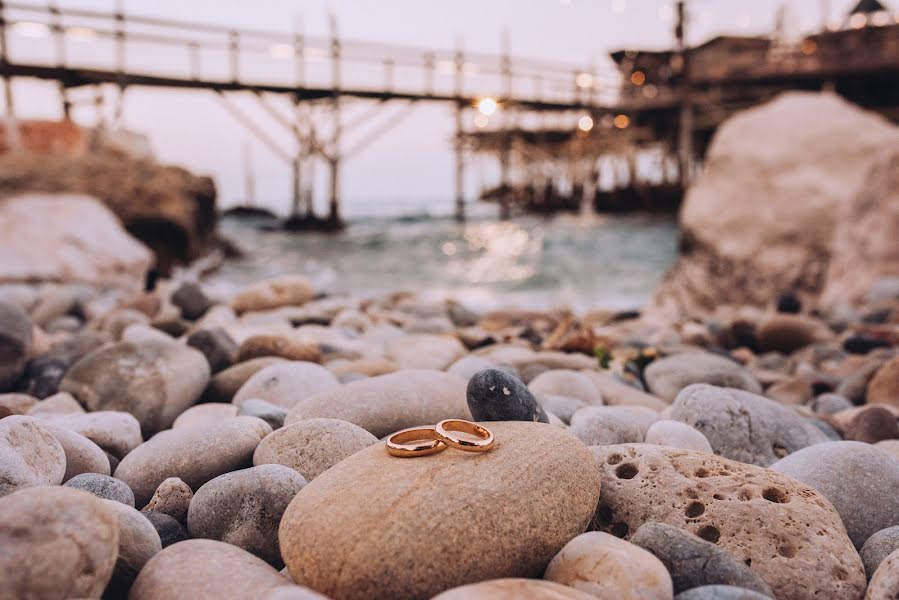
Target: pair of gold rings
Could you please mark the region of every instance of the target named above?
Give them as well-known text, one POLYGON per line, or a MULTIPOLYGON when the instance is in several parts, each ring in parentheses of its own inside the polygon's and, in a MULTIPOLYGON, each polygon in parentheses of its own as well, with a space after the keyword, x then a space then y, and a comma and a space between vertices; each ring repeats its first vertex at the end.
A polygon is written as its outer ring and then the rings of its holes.
POLYGON ((458 419, 446 419, 431 427, 415 427, 396 432, 388 438, 386 445, 388 454, 399 457, 415 457, 438 453, 450 447, 469 452, 485 452, 491 450, 495 445, 495 439, 493 433, 488 429, 474 422, 458 419), (466 433, 475 436, 474 440, 461 437, 456 432, 466 433))

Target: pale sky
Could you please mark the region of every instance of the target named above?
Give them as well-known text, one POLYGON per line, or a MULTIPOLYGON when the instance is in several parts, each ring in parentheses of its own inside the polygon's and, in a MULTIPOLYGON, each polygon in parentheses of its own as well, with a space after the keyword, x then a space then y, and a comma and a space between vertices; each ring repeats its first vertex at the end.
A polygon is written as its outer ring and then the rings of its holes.
MULTIPOLYGON (((672 44, 672 4, 670 0, 332 0, 125 0, 125 12, 226 25, 291 32, 300 17, 308 35, 326 35, 328 10, 336 11, 341 37, 450 50, 461 37, 467 50, 494 53, 501 50, 501 32, 507 31, 512 54, 586 66, 592 63, 607 66, 607 51, 624 47, 666 48, 672 44)), ((282 211, 289 205, 289 169, 235 121, 209 93, 134 88, 127 92, 123 121, 128 128, 147 134, 159 159, 214 176, 223 206, 243 198, 242 146, 251 143, 258 200, 282 211)), ((449 106, 423 104, 397 126, 344 163, 342 182, 348 216, 368 211, 379 202, 427 201, 450 209, 453 192, 453 164, 450 143, 453 121, 449 106)), ((691 22, 688 39, 694 44, 720 33, 767 33, 773 30, 777 7, 787 5, 787 25, 795 33, 819 28, 824 7, 829 7, 831 19, 839 19, 855 0, 688 0, 691 22)), ((14 87, 19 118, 59 118, 59 98, 53 85, 19 80, 14 87)), ((53 55, 49 39, 14 39, 12 43, 15 60, 46 60, 53 55)), ((187 57, 156 53, 151 49, 129 49, 131 61, 144 61, 163 72, 168 64, 184 69, 187 57)), ((267 130, 287 148, 291 138, 244 97, 239 104, 265 124, 267 130)), ((96 43, 92 47, 69 50, 74 61, 111 59, 111 47, 96 43)), ((113 11, 113 0, 59 0, 59 6, 113 11)), ((475 187, 493 172, 489 167, 470 168, 468 185, 475 187)), ((92 124, 94 112, 86 108, 75 112, 76 121, 92 124)), ((347 120, 369 110, 361 105, 346 108, 347 120)), ((346 147, 364 135, 365 129, 347 134, 346 147)), ((324 200, 324 172, 321 168, 317 195, 324 200)), ((387 107, 379 118, 388 118, 394 109, 387 107)))

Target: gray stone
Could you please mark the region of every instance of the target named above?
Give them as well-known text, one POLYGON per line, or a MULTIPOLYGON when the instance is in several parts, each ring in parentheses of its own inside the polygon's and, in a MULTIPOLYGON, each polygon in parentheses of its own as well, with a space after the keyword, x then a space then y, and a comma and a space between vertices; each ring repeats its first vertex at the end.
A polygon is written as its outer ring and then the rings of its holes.
POLYGON ((288 413, 284 408, 261 399, 249 399, 242 402, 239 406, 238 415, 253 416, 261 419, 266 422, 275 430, 282 427, 288 413))
POLYGON ((187 532, 179 522, 168 514, 154 511, 142 511, 141 513, 153 526, 156 530, 161 542, 161 547, 165 548, 173 544, 189 539, 187 532))
POLYGON ((732 360, 713 354, 696 352, 679 354, 659 359, 649 364, 644 372, 644 378, 651 392, 669 401, 673 401, 682 389, 692 384, 703 383, 716 386, 740 389, 759 394, 763 391, 749 371, 732 360))
POLYGON ((712 453, 712 448, 707 439, 702 433, 687 424, 671 420, 661 420, 652 424, 646 432, 644 443, 662 445, 696 451, 712 453))
POLYGON ((238 347, 236 343, 222 327, 196 330, 187 337, 187 345, 201 351, 206 358, 213 374, 218 373, 232 366, 236 360, 238 347))
POLYGON ((531 421, 549 423, 549 418, 527 386, 518 378, 498 369, 487 369, 477 373, 470 378, 466 392, 466 397, 469 409, 475 421, 531 421))
POLYGON ((639 527, 630 539, 632 543, 649 551, 663 563, 671 575, 676 594, 695 587, 716 584, 725 584, 749 589, 771 596, 771 588, 748 568, 744 563, 740 562, 727 552, 714 544, 675 526, 657 522, 647 522, 639 527))
POLYGON ((139 512, 132 507, 113 500, 103 500, 104 506, 114 514, 118 520, 119 540, 117 558, 112 576, 103 595, 108 598, 125 598, 135 578, 145 564, 162 549, 161 540, 154 526, 139 512))
POLYGON ((866 443, 849 441, 823 443, 797 452, 771 465, 771 469, 781 472, 816 489, 830 501, 839 514, 851 539, 857 548, 861 548, 865 541, 876 532, 899 524, 899 496, 895 493, 899 486, 899 460, 885 452, 866 443))
POLYGON ((586 445, 592 446, 625 443, 636 443, 643 442, 647 431, 653 422, 658 421, 658 415, 651 409, 639 406, 588 406, 578 411, 572 416, 570 431, 580 438, 586 445))
POLYGON ((738 389, 722 388, 704 384, 695 384, 687 387, 680 392, 672 406, 671 419, 687 423, 705 435, 716 454, 742 462, 767 466, 789 454, 808 446, 826 441, 825 435, 813 425, 797 414, 781 405, 764 397, 738 389))
POLYGON ((576 398, 589 405, 599 405, 603 404, 602 396, 589 377, 577 371, 568 369, 552 369, 541 373, 532 379, 527 385, 533 394, 556 394, 576 398))
POLYGON ((0 419, 0 497, 10 494, 21 488, 37 486, 49 486, 61 484, 66 471, 66 458, 64 450, 51 431, 42 426, 39 419, 20 415, 13 415, 0 419))
POLYGON ((85 473, 76 476, 65 483, 64 487, 84 490, 99 498, 118 502, 134 508, 135 503, 134 494, 125 482, 106 475, 94 473, 85 473))
POLYGON ((196 320, 203 316, 209 309, 212 305, 211 301, 206 295, 198 284, 194 282, 188 281, 181 284, 171 296, 172 303, 180 310, 181 316, 185 319, 192 321, 196 320))
POLYGON ((860 551, 860 555, 864 564, 867 577, 869 581, 876 571, 881 562, 890 554, 899 548, 899 526, 892 526, 874 533, 864 543, 860 551))
POLYGON ((280 465, 266 464, 224 474, 209 481, 199 488, 191 501, 187 517, 187 528, 191 537, 212 539, 232 544, 252 553, 279 569, 284 566, 278 543, 278 527, 282 516, 291 500, 308 482, 293 469, 280 465))
POLYGON ((20 306, 0 299, 0 391, 11 391, 13 387, 23 372, 26 365, 32 342, 32 326, 30 318, 20 306))
POLYGON ((156 512, 169 515, 180 523, 186 523, 187 513, 194 494, 189 485, 177 477, 169 477, 160 483, 147 505, 141 511, 156 512))
POLYGON ((683 592, 675 596, 674 600, 771 600, 771 596, 765 595, 755 591, 728 585, 710 585, 693 588, 683 592))
POLYGON ((550 394, 535 394, 539 404, 547 411, 555 415, 566 424, 570 424, 571 418, 576 411, 588 405, 582 401, 572 397, 550 394))

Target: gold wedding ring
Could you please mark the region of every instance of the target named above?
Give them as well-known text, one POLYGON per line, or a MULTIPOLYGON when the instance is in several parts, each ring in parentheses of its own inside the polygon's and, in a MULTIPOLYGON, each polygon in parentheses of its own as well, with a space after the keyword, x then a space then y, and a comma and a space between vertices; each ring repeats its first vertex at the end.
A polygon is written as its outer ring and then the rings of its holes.
POLYGON ((389 437, 386 443, 388 454, 399 457, 416 457, 428 455, 443 451, 448 446, 437 436, 435 427, 413 427, 396 432, 389 437))
POLYGON ((438 423, 435 428, 436 437, 447 445, 460 450, 471 452, 486 452, 493 448, 495 444, 494 434, 488 429, 474 422, 458 419, 447 419, 438 423), (460 437, 455 432, 467 433, 479 439, 473 440, 460 437))

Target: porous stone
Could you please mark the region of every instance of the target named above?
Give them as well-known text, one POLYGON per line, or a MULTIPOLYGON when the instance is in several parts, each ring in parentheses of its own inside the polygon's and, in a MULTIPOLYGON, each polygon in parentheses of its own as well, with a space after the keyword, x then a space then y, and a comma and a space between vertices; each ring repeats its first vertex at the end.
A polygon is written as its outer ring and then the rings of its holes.
POLYGON ((288 413, 283 407, 271 403, 261 399, 251 398, 241 402, 238 409, 238 414, 240 415, 257 417, 265 421, 275 430, 281 428, 288 413))
POLYGON ((241 362, 259 357, 272 356, 283 358, 292 361, 298 361, 314 363, 320 363, 322 359, 321 352, 317 343, 304 340, 294 339, 288 336, 262 334, 249 337, 240 344, 237 355, 237 361, 241 362))
POLYGON ((644 377, 650 391, 671 403, 683 389, 692 384, 702 383, 717 386, 744 390, 757 394, 761 393, 761 388, 749 371, 735 362, 723 357, 708 353, 690 352, 667 357, 654 361, 647 366, 644 372, 644 377))
POLYGON ((857 549, 875 532, 899 524, 899 497, 894 493, 899 485, 899 462, 892 456, 868 444, 852 441, 825 442, 797 452, 771 465, 771 469, 785 474, 815 489, 828 499, 840 515, 847 531, 857 549))
POLYGON ((528 387, 533 394, 556 394, 576 398, 589 405, 598 405, 603 404, 602 396, 590 379, 585 375, 577 371, 566 369, 553 369, 541 373, 529 382, 528 387))
POLYGON ((768 596, 772 594, 770 587, 744 563, 738 561, 726 551, 716 545, 678 527, 659 522, 647 522, 640 526, 630 539, 632 543, 650 552, 661 561, 671 576, 676 594, 695 587, 718 584, 729 585, 753 590, 768 596))
POLYGON ((694 428, 682 422, 670 420, 660 420, 652 424, 647 431, 644 440, 647 443, 703 452, 712 453, 712 448, 707 438, 700 432, 694 428))
POLYGON ((0 391, 10 391, 24 371, 32 343, 32 325, 28 314, 18 305, 8 301, 0 300, 0 391))
POLYGON ((498 369, 488 369, 477 373, 469 379, 466 391, 467 405, 475 421, 532 421, 548 423, 548 417, 526 385, 518 378, 498 369))
POLYGON ((378 438, 359 426, 338 419, 315 418, 298 421, 265 437, 254 452, 253 465, 274 464, 287 466, 298 472, 309 482, 337 463, 361 450, 378 442, 378 438))
POLYGON ((880 564, 887 556, 899 548, 899 526, 892 526, 874 533, 864 543, 859 553, 864 565, 867 577, 870 580, 880 564))
POLYGON ((143 435, 148 437, 161 430, 170 427, 176 417, 197 400, 209 381, 209 365, 202 353, 179 343, 154 341, 147 341, 138 345, 126 342, 107 345, 91 353, 73 365, 62 380, 61 389, 72 394, 90 411, 119 410, 131 413, 140 422, 143 435))
POLYGON ((191 333, 187 339, 187 345, 200 351, 206 358, 212 374, 218 373, 232 366, 236 361, 239 347, 223 328, 219 327, 200 329, 191 333))
POLYGON ((658 419, 658 415, 650 409, 639 406, 588 406, 578 411, 572 416, 570 431, 576 435, 587 445, 602 445, 644 441, 646 433, 651 425, 658 419))
POLYGON ((466 354, 466 349, 456 337, 447 335, 414 334, 396 338, 386 344, 386 357, 397 365, 399 369, 424 369, 445 370, 458 359, 466 354))
POLYGON ((178 477, 194 489, 221 474, 250 466, 253 452, 258 444, 272 430, 265 422, 255 418, 238 416, 208 425, 175 429, 161 432, 135 449, 122 459, 115 472, 115 477, 126 482, 134 493, 137 505, 143 506, 148 502, 159 484, 169 477, 178 477))
POLYGON ((676 595, 674 600, 772 600, 771 597, 752 590, 728 585, 710 585, 693 588, 676 595))
POLYGON ((112 576, 104 593, 104 597, 121 598, 126 597, 131 585, 144 565, 157 553, 162 549, 161 540, 154 526, 139 512, 132 507, 112 500, 101 500, 106 508, 115 515, 118 522, 119 535, 118 550, 116 561, 112 576))
POLYGON ((821 331, 823 324, 804 315, 779 313, 769 316, 761 321, 756 328, 756 335, 760 348, 764 352, 779 352, 785 354, 790 354, 821 339, 821 331))
POLYGON ((130 591, 129 600, 165 600, 173 598, 191 598, 199 600, 251 598, 264 597, 269 590, 285 585, 285 580, 276 570, 261 559, 233 545, 212 540, 192 539, 166 547, 151 558, 140 572, 130 591))
POLYGON ((187 281, 180 285, 174 292, 171 297, 171 301, 180 311, 182 318, 192 321, 196 320, 203 316, 211 307, 213 303, 206 295, 201 286, 195 282, 187 281))
POLYGON ((43 415, 42 420, 48 423, 77 433, 85 437, 107 452, 118 458, 123 457, 143 442, 140 425, 136 418, 127 412, 119 411, 98 411, 81 414, 51 415, 43 415))
POLYGON ((717 387, 704 384, 693 384, 681 391, 672 406, 671 419, 690 425, 705 435, 715 453, 731 459, 766 467, 789 454, 808 446, 826 441, 825 435, 812 424, 794 412, 762 396, 741 390, 717 387))
POLYGON ((169 515, 180 523, 186 523, 187 512, 193 497, 193 493, 190 486, 178 477, 169 477, 161 482, 154 492, 150 500, 141 510, 147 512, 156 512, 169 515))
POLYGON ((180 414, 174 421, 172 425, 172 429, 201 425, 205 425, 236 416, 238 413, 238 407, 233 404, 213 403, 205 403, 192 406, 180 414))
POLYGON ((274 309, 286 306, 299 306, 306 303, 314 297, 314 290, 310 281, 305 277, 294 275, 287 275, 254 283, 239 291, 233 299, 231 305, 234 311, 238 314, 249 311, 260 311, 274 309))
POLYGON ((111 466, 106 454, 100 447, 82 435, 55 425, 49 422, 42 421, 41 426, 51 432, 62 447, 65 454, 65 473, 62 481, 65 482, 82 473, 95 473, 108 476, 111 472, 111 466))
POLYGON ((540 577, 553 556, 573 537, 583 532, 598 499, 600 478, 588 450, 573 436, 558 428, 530 422, 494 422, 489 424, 498 442, 492 451, 480 454, 447 451, 414 460, 388 456, 381 443, 362 450, 320 475, 298 494, 285 512, 279 531, 282 554, 294 580, 328 596, 347 598, 389 597, 426 598, 449 588, 494 577, 540 577), (463 542, 468 552, 453 552, 463 542))
POLYGON ((872 577, 867 590, 865 600, 888 600, 896 598, 899 594, 899 550, 896 550, 883 559, 872 577))
POLYGON ((673 595, 672 579, 665 567, 655 556, 635 545, 608 534, 600 532, 588 532, 573 538, 551 561, 544 575, 544 579, 575 588, 602 600, 670 600, 673 595))
POLYGON ((573 588, 552 582, 532 579, 509 577, 511 578, 494 579, 462 586, 447 590, 435 596, 432 600, 517 600, 521 598, 527 598, 531 600, 587 600, 596 599, 593 595, 582 592, 573 588))
POLYGON ((866 402, 870 404, 884 404, 899 407, 899 357, 898 355, 885 363, 879 368, 868 383, 866 394, 866 402))
POLYGON ((236 364, 221 371, 213 376, 204 392, 202 400, 206 402, 217 402, 224 403, 231 402, 239 389, 255 374, 266 367, 279 363, 287 362, 279 357, 262 357, 236 364))
POLYGON ((0 499, 0 577, 4 598, 99 598, 112 575, 118 551, 119 527, 115 515, 98 499, 83 491, 62 487, 34 487, 20 490, 0 499))
POLYGON ((48 429, 42 426, 38 419, 25 416, 13 415, 0 419, 0 498, 22 488, 37 486, 53 486, 61 483, 66 471, 66 456, 62 446, 48 429))
POLYGON ((845 439, 873 444, 879 441, 899 438, 899 427, 896 416, 884 406, 870 405, 861 408, 844 431, 845 439))
POLYGON ((438 371, 416 370, 402 370, 389 374, 344 384, 334 389, 314 394, 299 401, 285 419, 285 425, 311 418, 333 418, 351 422, 367 430, 378 438, 402 429, 423 424, 434 424, 444 419, 451 418, 472 419, 465 401, 465 382, 457 377, 438 371))
POLYGON ((186 531, 182 525, 175 519, 169 515, 164 513, 153 511, 141 511, 141 513, 153 526, 156 530, 161 542, 161 547, 165 548, 173 544, 189 539, 186 531))
POLYGON ((96 473, 84 473, 74 477, 66 482, 63 486, 83 490, 101 499, 115 501, 134 508, 135 502, 133 493, 126 483, 122 481, 109 476, 96 473))
POLYGON ((715 544, 746 565, 772 588, 775 597, 800 600, 832 597, 858 600, 864 594, 865 578, 861 562, 837 512, 822 494, 791 478, 771 470, 709 454, 645 444, 591 447, 603 480, 602 493, 591 528, 615 534, 628 539, 646 522, 654 521, 679 527, 715 544))
POLYGON ((266 464, 221 475, 206 483, 198 489, 190 504, 187 517, 188 533, 194 538, 207 538, 230 543, 258 556, 279 569, 283 566, 278 541, 278 526, 285 510, 292 499, 308 482, 293 469, 278 464, 266 464))
POLYGON ((267 366, 253 375, 242 385, 233 398, 233 402, 238 405, 248 399, 260 399, 289 410, 308 397, 320 392, 325 392, 339 388, 340 384, 336 377, 327 369, 315 363, 290 361, 267 366))

